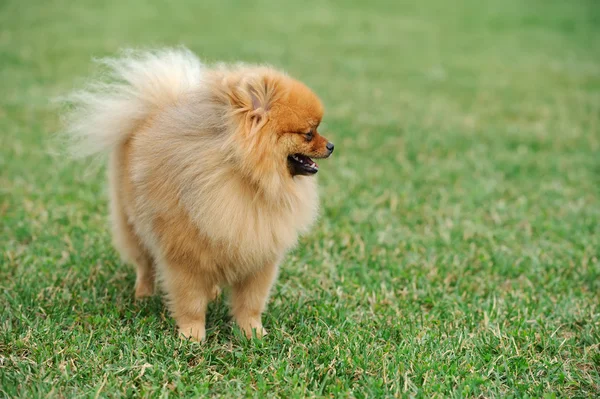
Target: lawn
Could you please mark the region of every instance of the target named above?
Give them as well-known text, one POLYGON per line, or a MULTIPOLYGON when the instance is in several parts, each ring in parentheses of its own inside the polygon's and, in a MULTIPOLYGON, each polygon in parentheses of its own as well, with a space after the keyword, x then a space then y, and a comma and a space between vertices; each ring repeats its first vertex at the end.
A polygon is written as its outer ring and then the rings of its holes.
POLYGON ((313 397, 593 397, 600 392, 600 8, 594 0, 320 1, 131 1, 2 0, 0 12, 0 397, 313 397), (265 339, 248 341, 232 325, 224 298, 209 307, 207 342, 199 344, 178 339, 175 326, 159 297, 136 303, 133 299, 134 270, 121 262, 109 239, 104 169, 100 163, 76 163, 61 155, 59 110, 53 99, 79 86, 93 70, 92 58, 115 54, 122 47, 174 46, 184 44, 209 62, 240 60, 274 64, 307 83, 322 97, 327 109, 322 132, 336 144, 335 156, 320 163, 321 219, 285 260, 263 321, 270 333, 265 339))

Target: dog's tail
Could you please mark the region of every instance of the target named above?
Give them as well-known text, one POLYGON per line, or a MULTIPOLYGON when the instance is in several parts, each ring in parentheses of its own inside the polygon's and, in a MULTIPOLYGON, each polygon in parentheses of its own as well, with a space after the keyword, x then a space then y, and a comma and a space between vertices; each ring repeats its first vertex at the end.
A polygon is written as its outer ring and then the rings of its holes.
POLYGON ((174 102, 184 93, 198 86, 201 82, 203 65, 197 57, 187 49, 168 49, 157 51, 124 51, 120 58, 104 59, 98 61, 107 72, 103 78, 90 84, 83 90, 75 92, 66 98, 69 109, 65 116, 66 132, 71 142, 72 156, 81 157, 107 151, 126 140, 147 118, 165 106, 174 102))

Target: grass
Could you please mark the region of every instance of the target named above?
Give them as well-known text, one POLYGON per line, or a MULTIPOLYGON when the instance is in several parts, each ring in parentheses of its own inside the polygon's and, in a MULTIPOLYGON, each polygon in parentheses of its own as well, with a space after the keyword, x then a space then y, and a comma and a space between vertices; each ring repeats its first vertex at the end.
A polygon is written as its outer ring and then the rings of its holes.
POLYGON ((206 395, 232 397, 594 397, 600 390, 600 8, 593 0, 403 1, 210 2, 7 0, 0 2, 0 359, 0 397, 197 397, 206 395), (282 67, 314 88, 328 106, 324 130, 336 145, 336 155, 321 164, 322 218, 313 230, 286 259, 263 322, 271 334, 264 340, 246 341, 231 324, 224 299, 210 306, 207 342, 201 345, 180 340, 159 297, 137 304, 133 300, 134 269, 122 264, 111 246, 107 225, 104 174, 64 159, 52 134, 60 129, 57 109, 49 100, 78 86, 91 71, 91 57, 113 55, 119 48, 185 44, 207 60, 267 62, 282 67))

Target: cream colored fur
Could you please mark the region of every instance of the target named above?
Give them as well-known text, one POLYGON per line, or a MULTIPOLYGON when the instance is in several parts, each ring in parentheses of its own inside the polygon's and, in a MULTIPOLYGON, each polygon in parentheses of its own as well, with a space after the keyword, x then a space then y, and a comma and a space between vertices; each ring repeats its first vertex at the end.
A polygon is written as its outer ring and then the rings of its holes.
POLYGON ((108 152, 111 217, 115 245, 125 260, 134 264, 137 270, 136 297, 152 295, 156 279, 165 293, 169 307, 183 335, 198 340, 205 339, 205 307, 224 284, 232 287, 231 307, 234 318, 249 337, 254 329, 259 336, 265 334, 260 318, 284 253, 296 244, 299 233, 308 231, 317 216, 318 198, 315 178, 310 176, 291 176, 286 163, 287 153, 301 152, 311 156, 322 156, 324 138, 308 150, 291 126, 320 119, 322 108, 317 98, 300 83, 270 68, 241 65, 206 67, 189 51, 181 49, 152 52, 126 52, 121 58, 102 61, 109 71, 107 83, 95 83, 71 96, 72 110, 67 117, 67 129, 74 142, 73 152, 77 157, 108 152))

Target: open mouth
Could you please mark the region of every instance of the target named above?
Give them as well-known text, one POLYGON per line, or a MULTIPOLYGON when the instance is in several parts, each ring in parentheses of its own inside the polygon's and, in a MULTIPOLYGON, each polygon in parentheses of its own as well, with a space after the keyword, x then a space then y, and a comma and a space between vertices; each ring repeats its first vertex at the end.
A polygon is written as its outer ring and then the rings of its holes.
POLYGON ((312 175, 318 172, 319 168, 316 162, 313 161, 310 157, 300 154, 295 154, 288 156, 288 164, 290 168, 292 175, 312 175))

